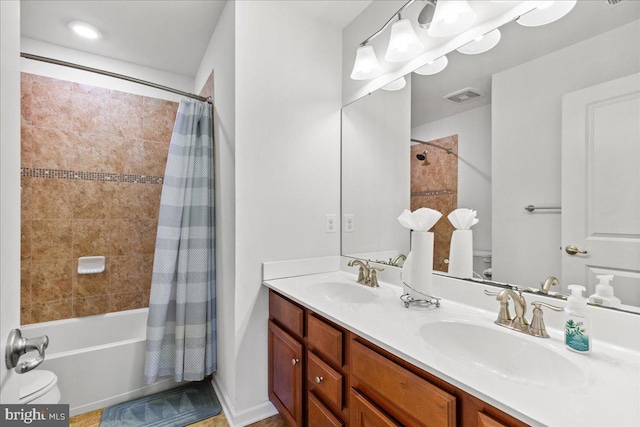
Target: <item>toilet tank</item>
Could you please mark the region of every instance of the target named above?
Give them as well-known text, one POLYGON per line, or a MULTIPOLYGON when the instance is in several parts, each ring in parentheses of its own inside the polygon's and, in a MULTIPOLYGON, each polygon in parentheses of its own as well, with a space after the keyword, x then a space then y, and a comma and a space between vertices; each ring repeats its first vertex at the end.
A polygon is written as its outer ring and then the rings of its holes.
POLYGON ((474 276, 477 278, 481 277, 484 279, 491 279, 491 252, 484 250, 473 250, 473 266, 474 276))

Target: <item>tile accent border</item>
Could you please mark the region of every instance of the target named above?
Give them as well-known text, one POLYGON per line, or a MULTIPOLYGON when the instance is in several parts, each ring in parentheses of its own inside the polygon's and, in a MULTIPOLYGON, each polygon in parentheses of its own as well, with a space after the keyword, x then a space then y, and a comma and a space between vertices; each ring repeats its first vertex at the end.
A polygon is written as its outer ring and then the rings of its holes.
POLYGON ((413 192, 411 193, 411 197, 422 196, 434 196, 451 194, 454 192, 451 190, 437 190, 433 191, 429 191, 413 192))
POLYGON ((104 182, 121 182, 147 184, 162 184, 164 177, 127 174, 103 172, 75 171, 69 170, 47 169, 39 168, 21 168, 21 177, 71 180, 101 181, 104 182))

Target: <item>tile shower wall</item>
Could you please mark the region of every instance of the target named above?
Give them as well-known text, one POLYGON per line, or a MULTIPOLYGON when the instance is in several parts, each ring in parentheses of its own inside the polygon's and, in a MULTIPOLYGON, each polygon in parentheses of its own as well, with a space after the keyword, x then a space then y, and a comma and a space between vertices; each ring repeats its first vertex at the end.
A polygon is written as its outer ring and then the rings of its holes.
POLYGON ((445 151, 437 148, 421 144, 411 146, 411 211, 424 207, 430 208, 441 212, 443 216, 432 229, 434 233, 434 259, 433 264, 434 270, 448 272, 448 266, 444 261, 449 258, 449 253, 451 238, 454 229, 446 217, 451 212, 457 208, 458 189, 458 135, 454 135, 429 141, 441 147, 451 149, 454 154, 449 154, 445 151), (417 154, 422 153, 425 149, 429 152, 425 161, 421 161, 416 158, 417 154))
POLYGON ((22 73, 22 110, 21 305, 21 323, 26 324, 144 307, 148 305, 158 211, 167 154, 178 103, 141 96, 29 74, 22 73), (77 275, 77 257, 106 255, 106 270, 101 274, 77 275))

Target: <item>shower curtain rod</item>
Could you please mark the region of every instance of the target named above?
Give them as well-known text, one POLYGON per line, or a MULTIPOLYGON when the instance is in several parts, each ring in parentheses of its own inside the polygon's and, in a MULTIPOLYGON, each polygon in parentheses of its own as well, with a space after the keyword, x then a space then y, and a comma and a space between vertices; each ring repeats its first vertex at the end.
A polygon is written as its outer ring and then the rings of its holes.
POLYGON ((20 56, 24 58, 73 68, 124 80, 131 82, 140 84, 173 93, 192 98, 212 104, 211 97, 204 97, 169 87, 143 80, 120 74, 81 65, 55 59, 21 52, 20 56))
POLYGON ((452 154, 452 149, 442 147, 430 142, 423 141, 415 139, 411 139, 412 142, 414 142, 423 144, 428 145, 433 147, 438 148, 447 152, 447 154, 452 154))

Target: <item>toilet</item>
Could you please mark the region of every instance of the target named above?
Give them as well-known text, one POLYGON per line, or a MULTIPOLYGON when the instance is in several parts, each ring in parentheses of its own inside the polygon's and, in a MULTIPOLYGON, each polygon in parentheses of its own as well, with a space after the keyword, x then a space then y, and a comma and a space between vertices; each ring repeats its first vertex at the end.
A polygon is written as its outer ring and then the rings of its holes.
POLYGON ((492 259, 491 258, 492 255, 490 251, 480 250, 473 250, 473 270, 475 274, 474 277, 480 277, 483 279, 491 279, 492 275, 491 274, 492 259))
POLYGON ((53 372, 44 370, 34 370, 17 376, 20 382, 19 397, 19 404, 56 404, 60 402, 61 398, 61 394, 57 384, 58 378, 53 372))

